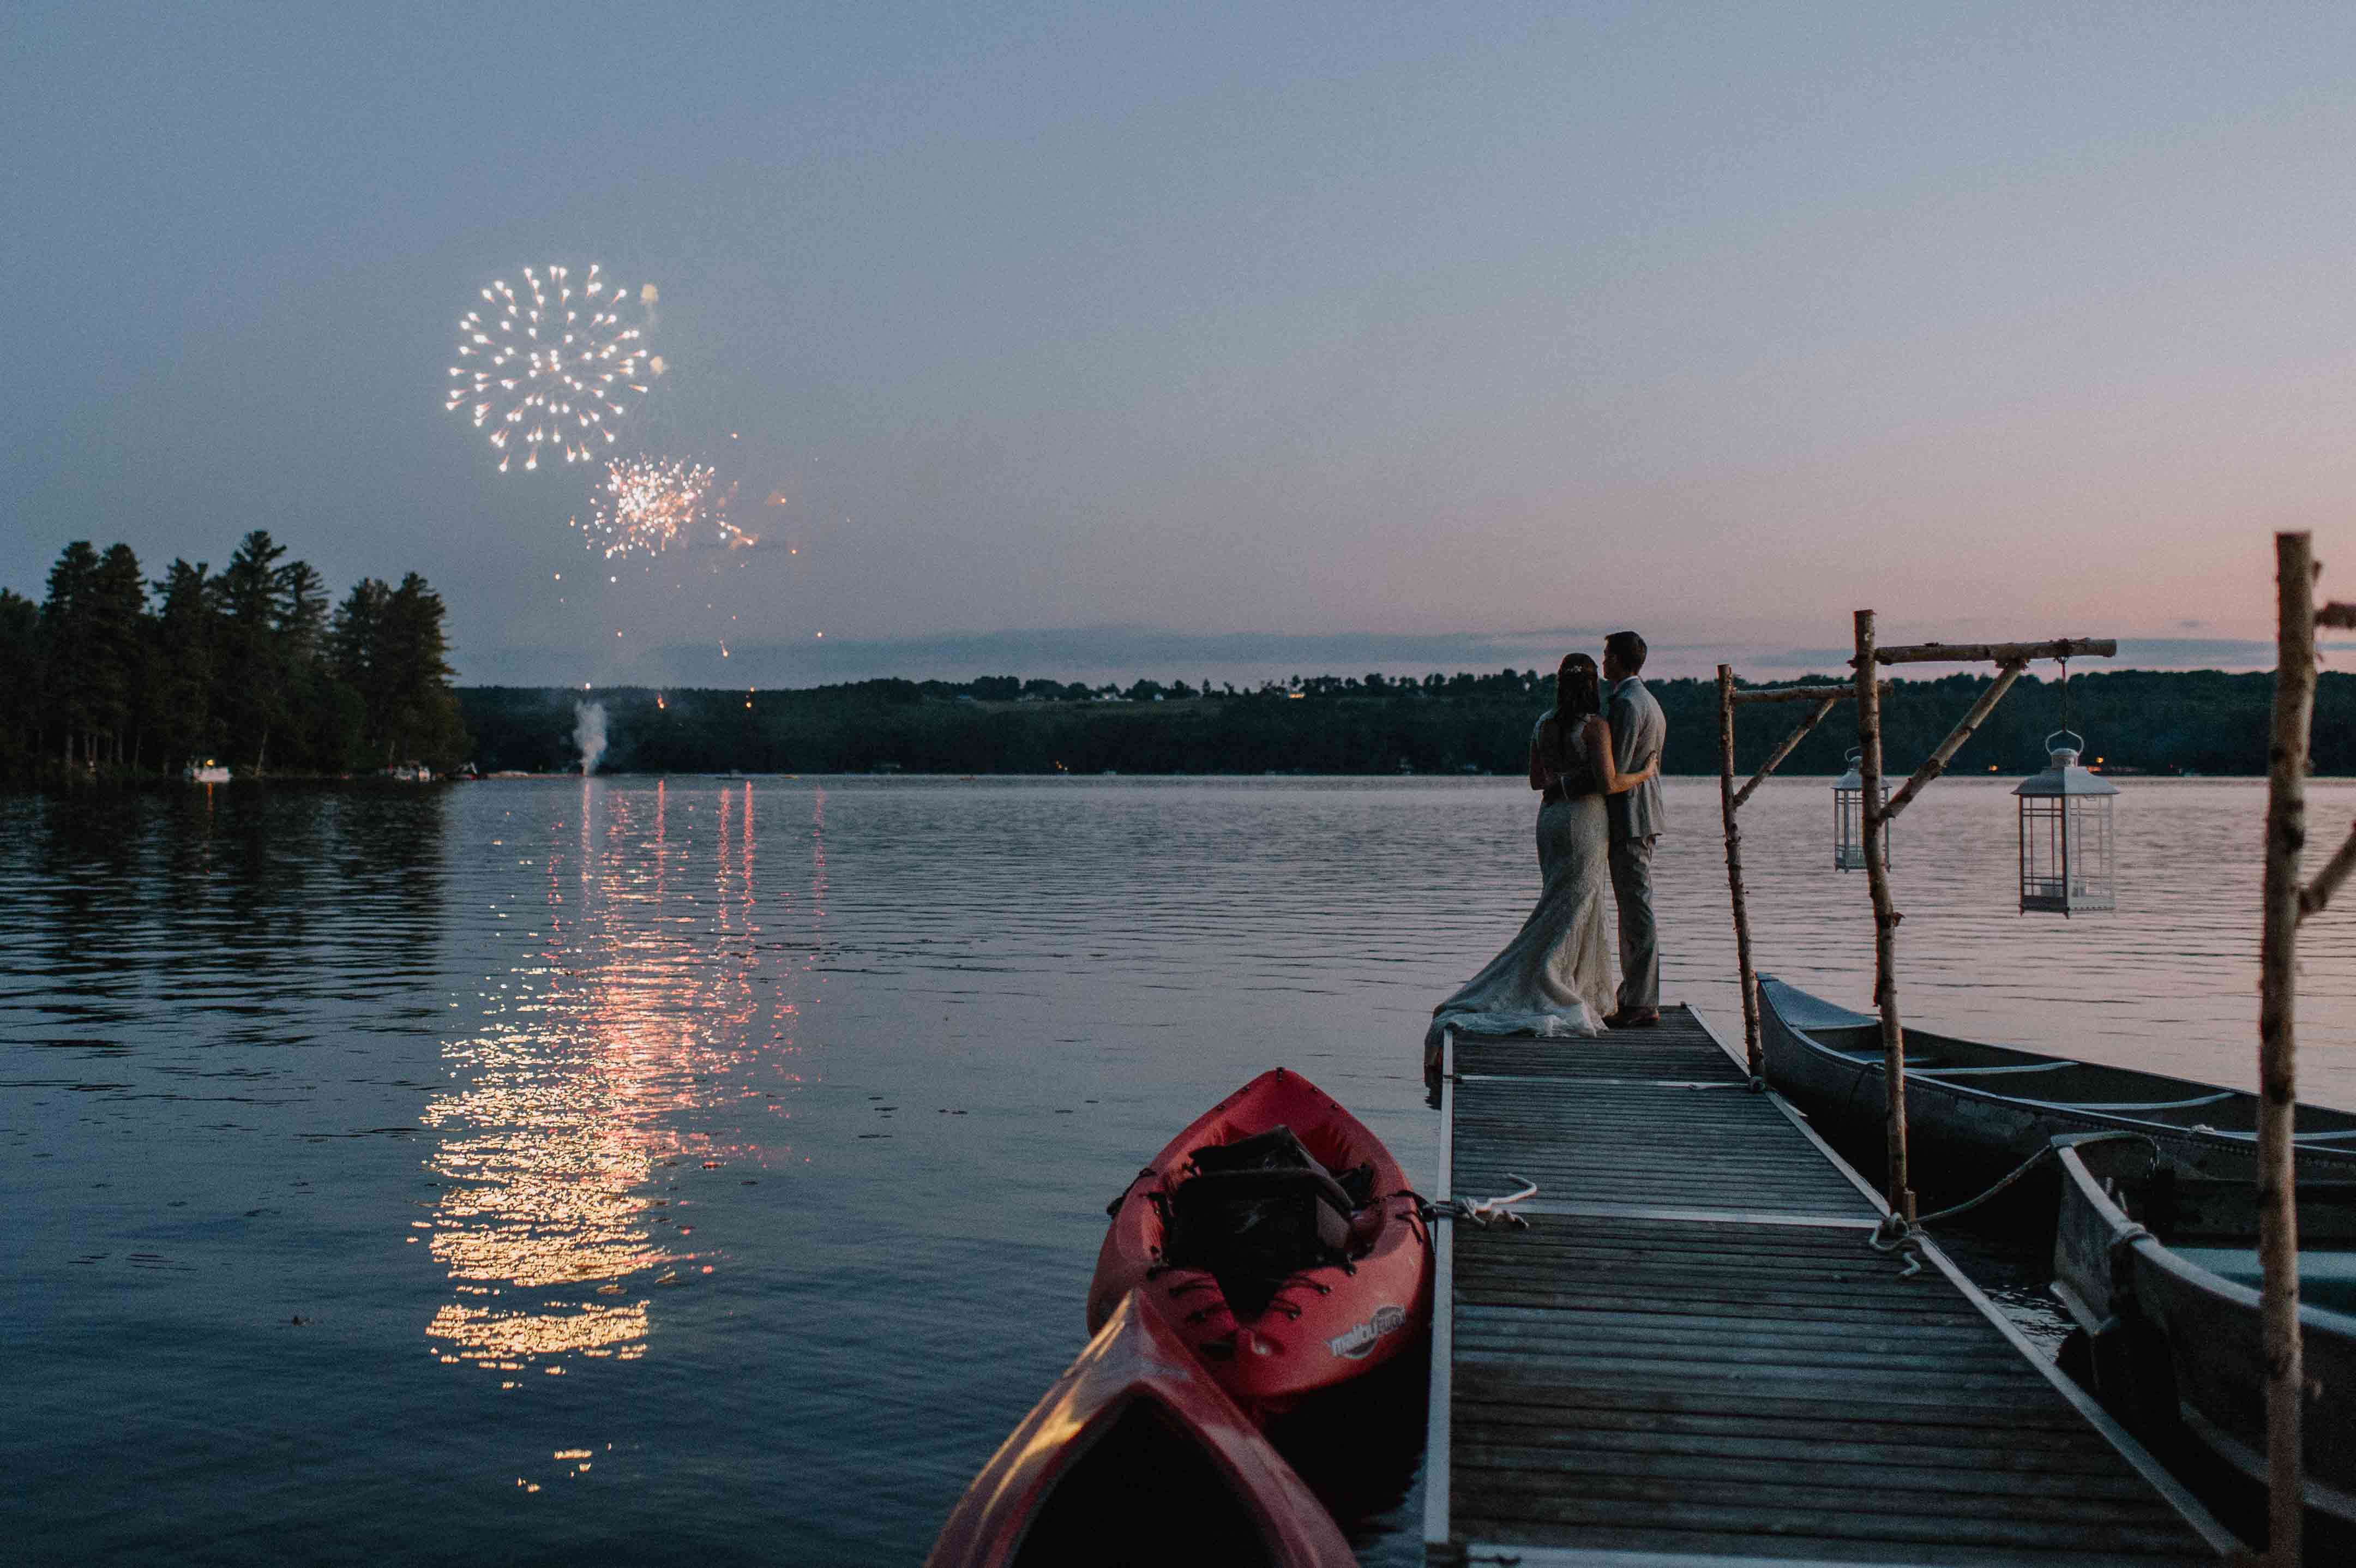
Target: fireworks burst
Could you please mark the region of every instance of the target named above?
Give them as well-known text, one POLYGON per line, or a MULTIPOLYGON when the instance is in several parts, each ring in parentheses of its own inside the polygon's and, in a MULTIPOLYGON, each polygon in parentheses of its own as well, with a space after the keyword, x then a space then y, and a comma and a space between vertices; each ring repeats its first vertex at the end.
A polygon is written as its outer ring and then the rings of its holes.
MULTIPOLYGON (((481 292, 486 307, 469 311, 460 323, 459 363, 452 365, 445 410, 470 409, 473 424, 499 454, 499 472, 507 472, 519 446, 526 472, 539 467, 544 447, 561 449, 566 463, 587 460, 616 439, 613 424, 626 412, 626 396, 645 393, 649 374, 660 374, 660 360, 649 358, 640 326, 625 324, 628 291, 607 284, 594 264, 577 285, 564 266, 524 270, 520 292, 501 279, 481 292)), ((650 308, 656 295, 650 284, 639 292, 642 305, 650 308)))
POLYGON ((573 519, 573 525, 582 530, 588 545, 609 560, 637 553, 657 555, 675 543, 704 540, 734 549, 756 544, 757 539, 727 520, 725 508, 734 490, 718 491, 712 468, 681 460, 643 457, 608 460, 605 477, 589 520, 573 519))

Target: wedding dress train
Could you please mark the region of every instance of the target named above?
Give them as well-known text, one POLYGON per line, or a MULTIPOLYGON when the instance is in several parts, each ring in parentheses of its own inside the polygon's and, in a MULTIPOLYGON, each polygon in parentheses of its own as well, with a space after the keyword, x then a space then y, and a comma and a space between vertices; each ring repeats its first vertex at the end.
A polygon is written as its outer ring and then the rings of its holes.
POLYGON ((1538 901, 1516 936, 1477 974, 1437 1008, 1426 1038, 1427 1053, 1437 1050, 1443 1029, 1453 1027, 1459 1035, 1570 1036, 1597 1036, 1614 1003, 1607 938, 1608 826, 1603 797, 1590 790, 1541 806, 1535 832, 1543 882, 1538 901))

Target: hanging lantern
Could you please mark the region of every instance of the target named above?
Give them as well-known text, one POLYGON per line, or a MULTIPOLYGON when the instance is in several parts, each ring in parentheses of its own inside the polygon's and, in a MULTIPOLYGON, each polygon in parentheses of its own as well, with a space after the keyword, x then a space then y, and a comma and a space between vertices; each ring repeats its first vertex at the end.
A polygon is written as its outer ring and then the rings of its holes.
MULTIPOLYGON (((1853 747, 1847 754, 1848 770, 1836 781, 1834 789, 1835 820, 1835 869, 1844 871, 1867 868, 1862 808, 1864 787, 1861 772, 1862 750, 1853 747)), ((1881 803, 1886 806, 1890 793, 1886 779, 1880 789, 1881 803)), ((1889 831, 1885 826, 1883 848, 1886 866, 1889 863, 1889 831)))
POLYGON ((2078 764, 2085 742, 2076 733, 2063 729, 2046 737, 2050 767, 2025 780, 2014 790, 2019 801, 2019 909, 2023 912, 2113 911, 2115 908, 2115 866, 2112 803, 2119 789, 2078 764))

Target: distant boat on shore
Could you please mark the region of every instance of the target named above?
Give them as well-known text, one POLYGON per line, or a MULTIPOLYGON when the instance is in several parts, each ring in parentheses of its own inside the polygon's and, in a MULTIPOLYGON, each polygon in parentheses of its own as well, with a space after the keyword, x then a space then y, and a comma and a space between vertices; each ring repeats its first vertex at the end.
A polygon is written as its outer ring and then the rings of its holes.
POLYGON ((224 784, 230 781, 230 769, 209 757, 199 761, 192 760, 184 768, 183 777, 185 781, 204 784, 224 784))

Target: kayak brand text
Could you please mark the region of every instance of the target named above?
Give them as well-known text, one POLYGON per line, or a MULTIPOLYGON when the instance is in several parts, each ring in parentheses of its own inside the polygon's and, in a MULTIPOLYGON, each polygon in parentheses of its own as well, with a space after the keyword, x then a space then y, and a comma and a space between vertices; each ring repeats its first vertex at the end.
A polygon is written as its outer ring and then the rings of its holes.
POLYGON ((1386 1305, 1377 1308, 1367 1321, 1360 1323, 1327 1341, 1328 1349, 1333 1356, 1350 1359, 1362 1359, 1369 1353, 1378 1339, 1403 1327, 1408 1316, 1405 1309, 1397 1305, 1386 1305))

